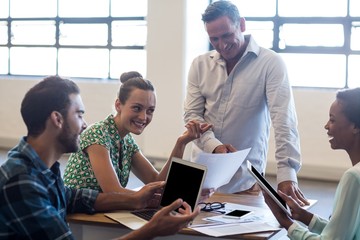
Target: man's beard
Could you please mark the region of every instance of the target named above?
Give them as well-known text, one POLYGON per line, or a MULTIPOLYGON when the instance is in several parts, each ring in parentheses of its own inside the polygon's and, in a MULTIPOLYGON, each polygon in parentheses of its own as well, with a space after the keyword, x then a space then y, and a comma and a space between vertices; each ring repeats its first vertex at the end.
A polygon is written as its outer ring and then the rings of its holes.
POLYGON ((78 134, 72 134, 68 124, 66 123, 64 123, 64 127, 62 133, 59 135, 58 140, 63 149, 63 153, 70 153, 77 152, 79 148, 78 139, 78 134))

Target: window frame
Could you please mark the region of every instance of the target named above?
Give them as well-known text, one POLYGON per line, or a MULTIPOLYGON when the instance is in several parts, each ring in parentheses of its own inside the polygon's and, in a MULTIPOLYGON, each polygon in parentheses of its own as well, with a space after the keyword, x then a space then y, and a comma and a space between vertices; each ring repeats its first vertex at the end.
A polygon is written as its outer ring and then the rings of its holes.
MULTIPOLYGON (((0 74, 0 76, 15 77, 44 77, 41 75, 15 74, 11 74, 11 67, 10 63, 11 59, 10 50, 13 47, 40 48, 56 48, 56 71, 55 75, 59 75, 59 63, 58 58, 60 49, 106 49, 109 51, 108 68, 107 78, 101 78, 101 79, 116 80, 110 76, 111 72, 111 65, 110 60, 111 56, 110 52, 117 49, 124 50, 145 50, 146 46, 144 45, 123 45, 115 46, 111 44, 112 40, 112 22, 117 21, 141 21, 146 22, 146 16, 116 17, 111 16, 111 3, 109 6, 109 16, 105 17, 58 17, 58 13, 56 17, 11 17, 10 15, 6 18, 0 18, 0 22, 7 22, 7 32, 8 36, 6 45, 0 43, 0 47, 4 47, 7 48, 8 54, 7 74, 0 74), (68 24, 106 24, 108 29, 107 44, 103 46, 95 45, 60 45, 60 23, 68 24), (55 44, 15 44, 11 43, 12 25, 13 21, 55 21, 55 44)), ((78 79, 99 79, 95 77, 71 77, 78 79)), ((11 7, 9 3, 9 14, 11 7)), ((57 13, 59 9, 57 6, 57 13)))
MULTIPOLYGON (((347 11, 346 16, 342 17, 285 17, 279 16, 279 0, 275 0, 275 15, 267 17, 249 17, 243 16, 246 21, 257 22, 273 22, 273 43, 271 49, 279 54, 283 53, 304 54, 340 54, 345 56, 346 60, 345 66, 346 72, 344 86, 344 88, 348 88, 349 66, 349 55, 360 55, 360 50, 351 50, 351 31, 353 22, 360 22, 360 16, 358 17, 350 16, 350 0, 346 0, 347 6, 347 11), (344 42, 343 46, 339 47, 330 47, 320 46, 316 47, 312 46, 288 46, 284 49, 280 49, 280 27, 285 24, 338 24, 343 25, 344 33, 344 42)), ((329 88, 325 87, 301 86, 307 88, 329 88)), ((210 42, 209 44, 209 50, 214 50, 210 42)), ((210 3, 215 1, 214 0, 210 0, 210 3)), ((234 3, 238 6, 240 5, 234 3)))

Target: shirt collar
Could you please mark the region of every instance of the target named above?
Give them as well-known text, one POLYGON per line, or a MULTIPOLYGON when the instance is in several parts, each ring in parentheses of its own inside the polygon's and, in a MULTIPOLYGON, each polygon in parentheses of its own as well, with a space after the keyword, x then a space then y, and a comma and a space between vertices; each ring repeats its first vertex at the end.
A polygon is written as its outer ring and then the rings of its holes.
POLYGON ((49 175, 55 174, 56 176, 60 176, 60 163, 56 162, 52 165, 50 169, 46 166, 46 164, 42 161, 37 153, 32 147, 31 145, 27 143, 27 137, 23 137, 20 141, 18 145, 19 152, 23 153, 25 155, 26 159, 32 163, 34 167, 44 174, 46 175, 51 174, 49 175))

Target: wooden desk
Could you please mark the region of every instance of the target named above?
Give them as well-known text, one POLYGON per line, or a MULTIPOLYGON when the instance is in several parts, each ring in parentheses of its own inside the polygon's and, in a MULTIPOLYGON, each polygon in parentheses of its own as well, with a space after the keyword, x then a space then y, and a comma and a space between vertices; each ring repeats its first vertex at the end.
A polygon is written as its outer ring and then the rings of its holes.
MULTIPOLYGON (((68 221, 76 239, 79 240, 84 239, 88 240, 97 239, 109 239, 121 236, 131 231, 131 230, 119 223, 108 218, 102 213, 92 215, 84 214, 72 214, 67 217, 68 221)), ((226 194, 220 194, 216 193, 211 198, 206 201, 209 202, 213 202, 217 201, 222 202, 228 202, 263 208, 264 208, 264 213, 266 217, 274 226, 278 226, 278 223, 267 208, 262 196, 226 194)), ((282 230, 282 231, 254 233, 253 234, 231 235, 221 239, 255 239, 253 240, 262 239, 279 239, 286 236, 286 231, 282 230)), ((212 237, 204 235, 186 227, 176 235, 156 238, 159 239, 173 239, 171 240, 180 239, 199 239, 199 240, 212 238, 212 237)), ((201 219, 210 213, 201 212, 194 222, 194 224, 201 222, 201 219)))

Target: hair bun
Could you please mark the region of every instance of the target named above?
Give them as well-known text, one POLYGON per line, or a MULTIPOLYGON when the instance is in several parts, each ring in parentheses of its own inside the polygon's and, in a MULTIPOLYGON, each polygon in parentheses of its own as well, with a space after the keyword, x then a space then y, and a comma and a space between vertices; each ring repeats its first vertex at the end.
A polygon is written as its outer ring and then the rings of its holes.
POLYGON ((135 78, 143 78, 143 77, 139 72, 135 71, 128 71, 130 72, 125 72, 121 74, 120 78, 120 82, 123 83, 130 79, 135 78))

